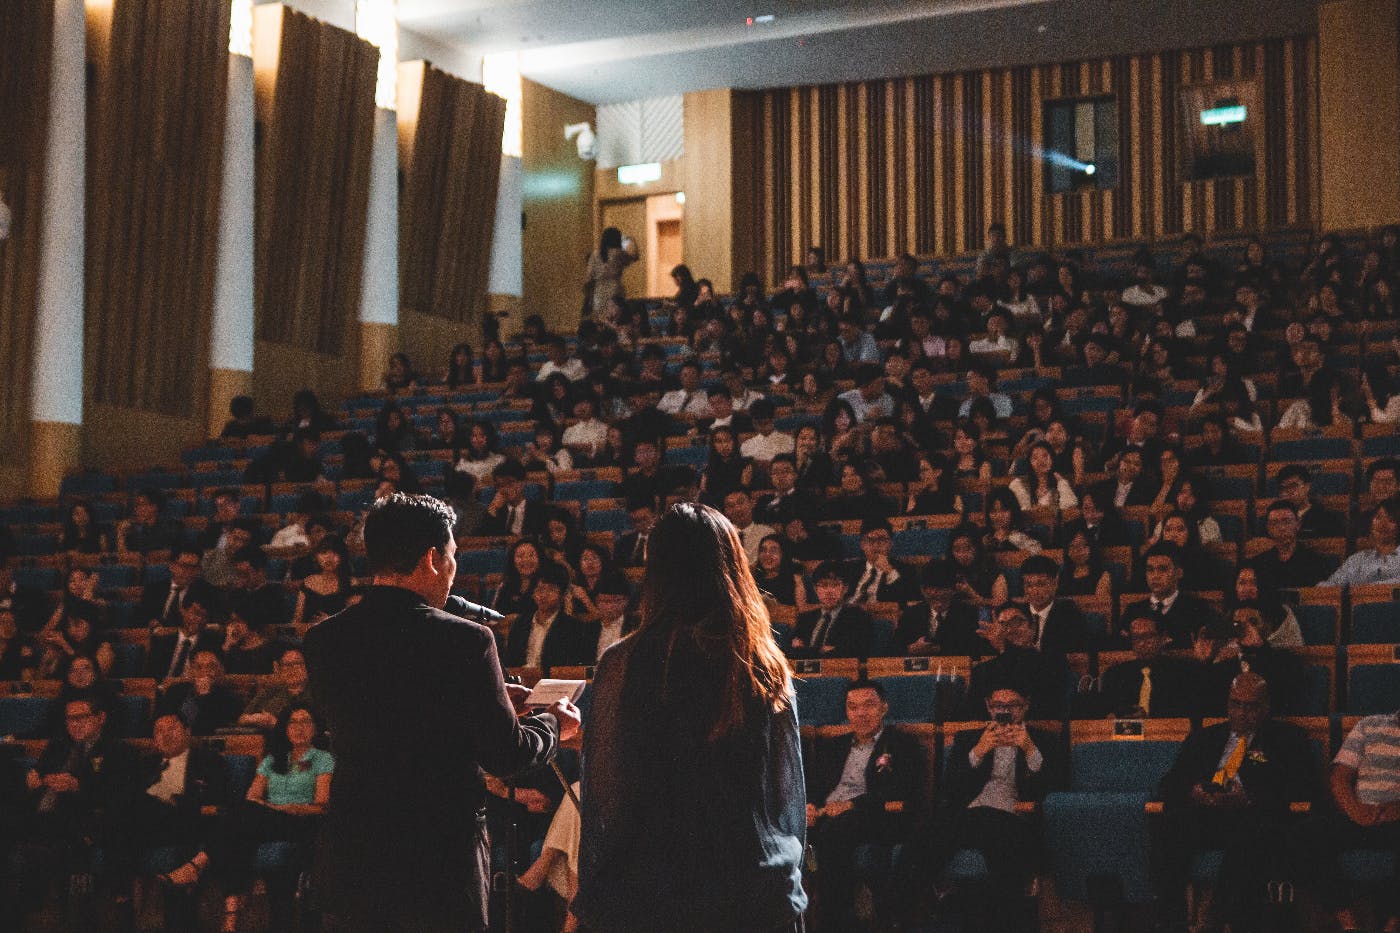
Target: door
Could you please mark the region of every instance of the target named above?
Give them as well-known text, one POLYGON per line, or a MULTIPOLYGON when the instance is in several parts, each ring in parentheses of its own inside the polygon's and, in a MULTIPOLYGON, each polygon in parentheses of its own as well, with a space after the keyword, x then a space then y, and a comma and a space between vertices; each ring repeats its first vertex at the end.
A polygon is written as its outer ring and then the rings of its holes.
POLYGON ((630 238, 637 244, 638 260, 627 267, 623 275, 623 285, 626 296, 630 299, 646 297, 647 291, 648 245, 647 206, 645 197, 631 200, 604 202, 601 207, 601 229, 608 227, 617 227, 625 238, 630 238))

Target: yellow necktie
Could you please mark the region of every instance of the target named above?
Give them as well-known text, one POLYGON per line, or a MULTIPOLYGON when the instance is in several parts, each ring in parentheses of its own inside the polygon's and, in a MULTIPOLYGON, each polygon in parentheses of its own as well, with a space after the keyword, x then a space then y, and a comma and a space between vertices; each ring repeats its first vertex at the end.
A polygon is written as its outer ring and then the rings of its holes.
POLYGON ((1142 669, 1142 678, 1138 700, 1138 706, 1141 710, 1144 716, 1150 715, 1150 701, 1152 689, 1152 685, 1150 675, 1150 666, 1144 666, 1142 669))
POLYGON ((1212 780, 1217 785, 1225 785, 1235 778, 1245 758, 1247 741, 1245 737, 1240 737, 1235 747, 1221 769, 1217 771, 1212 780))

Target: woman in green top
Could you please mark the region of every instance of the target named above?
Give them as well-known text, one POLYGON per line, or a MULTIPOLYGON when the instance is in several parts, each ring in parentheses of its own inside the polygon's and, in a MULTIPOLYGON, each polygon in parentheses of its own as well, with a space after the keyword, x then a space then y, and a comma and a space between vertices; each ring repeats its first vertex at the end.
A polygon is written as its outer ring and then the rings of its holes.
POLYGON ((319 731, 313 712, 303 704, 290 706, 269 739, 267 753, 261 762, 244 800, 229 819, 229 850, 223 931, 235 932, 243 898, 252 883, 257 849, 264 842, 291 842, 293 853, 276 880, 281 895, 291 894, 300 873, 308 869, 321 814, 329 799, 334 760, 330 753, 311 744, 319 731))

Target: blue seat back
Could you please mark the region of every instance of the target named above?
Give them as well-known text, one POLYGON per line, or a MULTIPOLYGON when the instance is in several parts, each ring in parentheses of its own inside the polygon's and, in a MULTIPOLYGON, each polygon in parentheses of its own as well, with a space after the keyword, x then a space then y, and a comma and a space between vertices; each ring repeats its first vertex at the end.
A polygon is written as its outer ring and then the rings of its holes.
POLYGON ((1140 792, 1069 792, 1048 794, 1043 804, 1044 833, 1057 893, 1068 900, 1083 902, 1090 901, 1091 892, 1104 886, 1118 887, 1126 904, 1148 903, 1153 895, 1149 859, 1151 844, 1145 806, 1151 794, 1140 792))
POLYGON ((1104 741, 1075 743, 1071 746, 1072 790, 1084 792, 1121 793, 1153 793, 1161 779, 1168 772, 1176 756, 1179 743, 1170 741, 1120 739, 1104 741))
POLYGON ((1348 678, 1348 712, 1354 715, 1369 715, 1392 712, 1400 707, 1400 664, 1363 664, 1350 668, 1348 678))
POLYGON ((817 726, 842 724, 845 720, 845 693, 848 682, 847 678, 832 676, 794 677, 797 717, 801 724, 817 726))
POLYGON ((52 698, 29 696, 11 696, 0 698, 0 735, 11 735, 20 739, 37 739, 47 737, 55 702, 52 698))
POLYGON ((939 702, 939 678, 931 673, 890 676, 875 678, 884 690, 889 709, 887 721, 897 723, 925 723, 937 721, 939 702))

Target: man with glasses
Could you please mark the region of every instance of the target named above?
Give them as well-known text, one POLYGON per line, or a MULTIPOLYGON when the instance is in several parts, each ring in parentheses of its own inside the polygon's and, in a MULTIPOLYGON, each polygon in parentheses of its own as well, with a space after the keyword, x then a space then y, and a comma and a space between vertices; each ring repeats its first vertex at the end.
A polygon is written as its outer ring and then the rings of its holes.
POLYGON ((153 628, 177 628, 180 623, 180 606, 184 596, 192 585, 201 578, 203 553, 197 548, 181 546, 175 550, 168 565, 169 571, 168 579, 146 584, 143 588, 136 617, 141 623, 153 628))
POLYGON ((1291 464, 1281 469, 1277 476, 1278 489, 1281 498, 1293 504, 1297 512, 1300 524, 1299 536, 1305 539, 1319 537, 1345 537, 1347 530, 1345 518, 1316 502, 1311 493, 1311 474, 1307 466, 1300 464, 1291 464))
POLYGON ((1053 734, 1027 727, 1026 720, 1031 707, 1027 689, 1015 681, 1000 680, 989 686, 984 705, 987 726, 958 732, 949 751, 937 814, 931 831, 915 835, 927 849, 915 853, 911 863, 920 879, 938 878, 954 855, 962 849, 975 849, 985 857, 990 878, 985 892, 990 930, 1021 929, 1026 894, 1036 871, 1040 829, 1036 817, 1016 811, 1018 802, 1040 803, 1048 792, 1062 787, 1066 777, 1064 752, 1053 734))
POLYGON ((1294 867, 1285 858, 1284 836, 1291 822, 1290 804, 1295 801, 1317 801, 1321 795, 1319 760, 1302 728, 1271 718, 1269 685, 1257 673, 1247 672, 1236 677, 1230 689, 1226 722, 1196 730, 1188 736, 1158 790, 1166 812, 1160 824, 1157 871, 1159 916, 1167 924, 1186 921, 1185 891, 1194 854, 1202 850, 1219 850, 1224 853, 1215 890, 1214 906, 1222 921, 1239 930, 1257 930, 1269 882, 1292 881, 1294 867))
POLYGON ((1289 500, 1279 499, 1269 505, 1265 517, 1265 531, 1274 546, 1253 558, 1253 565, 1266 581, 1276 587, 1307 587, 1316 585, 1336 567, 1335 562, 1299 541, 1302 525, 1296 505, 1289 500))
POLYGON ((851 561, 847 569, 847 580, 851 583, 848 601, 851 605, 863 606, 879 602, 890 602, 906 605, 920 600, 917 573, 907 564, 891 560, 893 529, 888 520, 880 517, 865 518, 861 525, 860 549, 864 558, 851 561))
POLYGON ((205 650, 218 652, 222 645, 222 636, 216 628, 210 627, 217 611, 219 594, 212 585, 202 580, 195 580, 179 599, 179 616, 176 633, 153 636, 147 655, 146 676, 159 680, 169 680, 183 678, 195 653, 205 650))
POLYGON ((70 876, 90 874, 92 867, 92 847, 101 844, 110 807, 127 788, 135 772, 136 754, 131 748, 105 734, 106 715, 89 699, 73 699, 65 704, 65 734, 49 742, 26 777, 28 797, 28 821, 17 859, 24 908, 35 906, 35 897, 42 897, 44 882, 58 872, 70 876))
POLYGON ((1030 717, 1034 719, 1062 719, 1067 711, 1069 675, 1063 656, 1045 654, 1036 649, 1034 628, 1025 609, 1010 603, 998 608, 990 621, 983 625, 979 633, 990 645, 995 655, 974 668, 970 677, 967 702, 967 718, 977 718, 998 685, 1010 682, 1019 685, 1021 694, 1030 704, 1030 717))
POLYGON ((295 705, 316 708, 309 686, 307 667, 304 655, 298 647, 289 645, 282 648, 280 655, 274 663, 274 676, 264 682, 238 719, 238 725, 268 731, 275 729, 281 716, 295 705))

